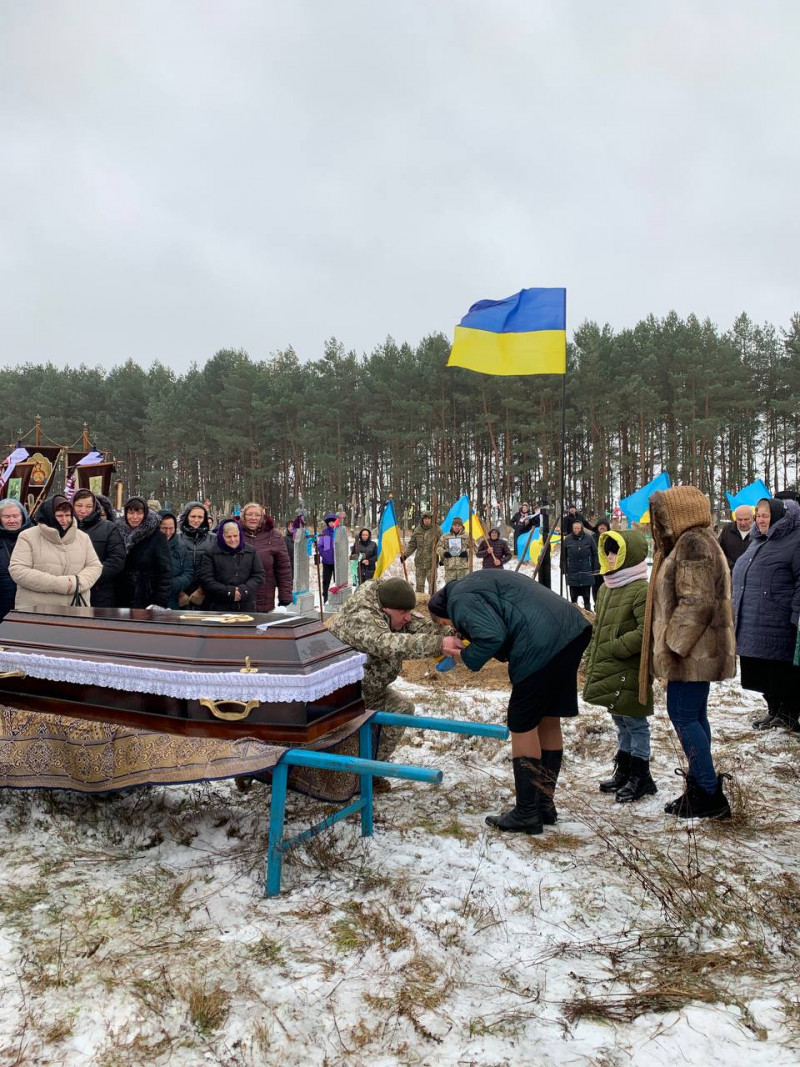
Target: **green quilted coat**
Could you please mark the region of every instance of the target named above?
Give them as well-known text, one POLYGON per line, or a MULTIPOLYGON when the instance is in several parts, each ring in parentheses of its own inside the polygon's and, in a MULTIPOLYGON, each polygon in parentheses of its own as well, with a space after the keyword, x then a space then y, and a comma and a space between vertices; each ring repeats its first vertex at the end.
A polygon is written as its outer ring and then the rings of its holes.
MULTIPOLYGON (((586 679, 583 696, 588 703, 604 706, 613 714, 639 717, 653 714, 652 688, 649 689, 648 703, 644 707, 638 700, 639 671, 648 584, 643 578, 622 587, 613 589, 604 584, 599 591, 592 642, 587 652, 586 679)), ((605 550, 607 539, 624 542, 625 550, 613 571, 617 573, 643 561, 647 553, 646 539, 639 531, 621 531, 601 534, 599 552, 602 573, 608 573, 610 569, 605 550)))

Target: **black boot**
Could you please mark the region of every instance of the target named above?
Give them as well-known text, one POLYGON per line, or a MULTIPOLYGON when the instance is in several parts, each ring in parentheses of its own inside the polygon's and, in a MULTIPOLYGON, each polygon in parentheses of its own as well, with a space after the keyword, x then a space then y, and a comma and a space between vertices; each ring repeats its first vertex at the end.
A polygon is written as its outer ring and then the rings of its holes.
POLYGON ((681 768, 676 768, 674 774, 685 777, 685 786, 682 795, 667 803, 664 808, 665 813, 675 815, 682 818, 688 817, 691 806, 691 795, 697 784, 694 776, 690 771, 687 775, 681 768))
POLYGON ((530 757, 518 757, 513 759, 513 767, 516 797, 515 807, 499 816, 487 816, 485 821, 488 825, 507 832, 517 832, 531 834, 542 834, 543 828, 540 800, 541 796, 538 786, 542 774, 541 760, 530 757))
POLYGON ((718 775, 716 787, 714 793, 709 793, 694 782, 689 800, 687 812, 678 813, 680 818, 711 818, 726 819, 731 817, 731 812, 728 800, 723 791, 723 779, 730 775, 718 775))
POLYGON ((782 706, 778 701, 770 698, 765 698, 767 702, 767 714, 761 718, 752 723, 754 729, 762 730, 773 729, 785 724, 782 706))
POLYGON ((657 793, 657 787, 651 776, 649 759, 644 759, 637 757, 631 757, 631 764, 630 777, 624 786, 616 792, 616 800, 621 803, 633 802, 643 797, 657 793))
POLYGON ((631 764, 631 757, 630 753, 619 750, 615 756, 613 777, 607 780, 600 782, 599 788, 601 792, 606 793, 617 792, 628 780, 630 776, 631 764))
POLYGON ((563 749, 553 750, 542 750, 541 758, 542 774, 540 805, 543 825, 554 825, 557 820, 557 810, 554 803, 554 795, 562 763, 563 749))

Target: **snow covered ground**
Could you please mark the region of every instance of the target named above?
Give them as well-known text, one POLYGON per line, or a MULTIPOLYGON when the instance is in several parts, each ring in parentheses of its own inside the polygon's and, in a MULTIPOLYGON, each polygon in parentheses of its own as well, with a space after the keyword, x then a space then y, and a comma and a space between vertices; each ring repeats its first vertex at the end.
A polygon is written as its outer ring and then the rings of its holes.
MULTIPOLYGON (((616 749, 609 715, 587 707, 566 728, 567 756, 557 798, 559 822, 538 838, 499 835, 483 823, 512 796, 508 746, 487 740, 409 731, 396 759, 443 770, 441 787, 402 783, 377 798, 375 837, 361 840, 355 820, 338 826, 287 857, 281 898, 263 898, 269 793, 264 785, 240 795, 231 783, 148 789, 107 803, 71 795, 0 792, 0 1064, 90 1065, 296 1064, 575 1065, 796 1065, 800 1060, 800 1004, 797 987, 800 907, 799 740, 782 733, 758 734, 749 727, 762 702, 730 682, 711 687, 717 767, 735 776, 728 786, 736 815, 728 824, 685 824, 663 815, 663 804, 679 790, 677 746, 660 697, 654 727, 654 772, 660 794, 627 808, 596 791, 616 749)), ((507 692, 459 688, 439 678, 434 684, 401 684, 425 712, 502 723, 507 692)), ((290 795, 287 828, 296 832, 324 815, 325 805, 290 795)))

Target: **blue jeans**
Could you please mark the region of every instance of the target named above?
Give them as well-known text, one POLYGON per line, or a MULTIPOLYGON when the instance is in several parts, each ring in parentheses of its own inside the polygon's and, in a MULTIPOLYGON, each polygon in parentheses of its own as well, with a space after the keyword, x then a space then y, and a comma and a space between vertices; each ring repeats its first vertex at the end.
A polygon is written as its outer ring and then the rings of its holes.
POLYGON ((650 731, 648 719, 643 716, 627 716, 612 714, 612 718, 616 727, 618 736, 618 750, 647 761, 650 757, 650 731))
POLYGON ((667 682, 667 710, 688 761, 690 770, 700 787, 709 793, 715 793, 717 786, 717 778, 711 754, 711 732, 707 714, 707 705, 710 687, 710 682, 667 682))

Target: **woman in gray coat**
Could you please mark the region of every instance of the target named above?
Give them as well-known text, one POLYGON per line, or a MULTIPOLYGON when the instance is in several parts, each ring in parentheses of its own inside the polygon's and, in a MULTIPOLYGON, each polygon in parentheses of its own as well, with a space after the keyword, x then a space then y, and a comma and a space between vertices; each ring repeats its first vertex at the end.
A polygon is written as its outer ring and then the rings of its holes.
POLYGON ((754 724, 757 728, 764 729, 785 726, 797 733, 800 714, 800 670, 794 663, 800 615, 800 506, 794 500, 768 499, 759 502, 748 548, 736 562, 733 572, 733 605, 743 688, 764 693, 769 714, 754 724))

